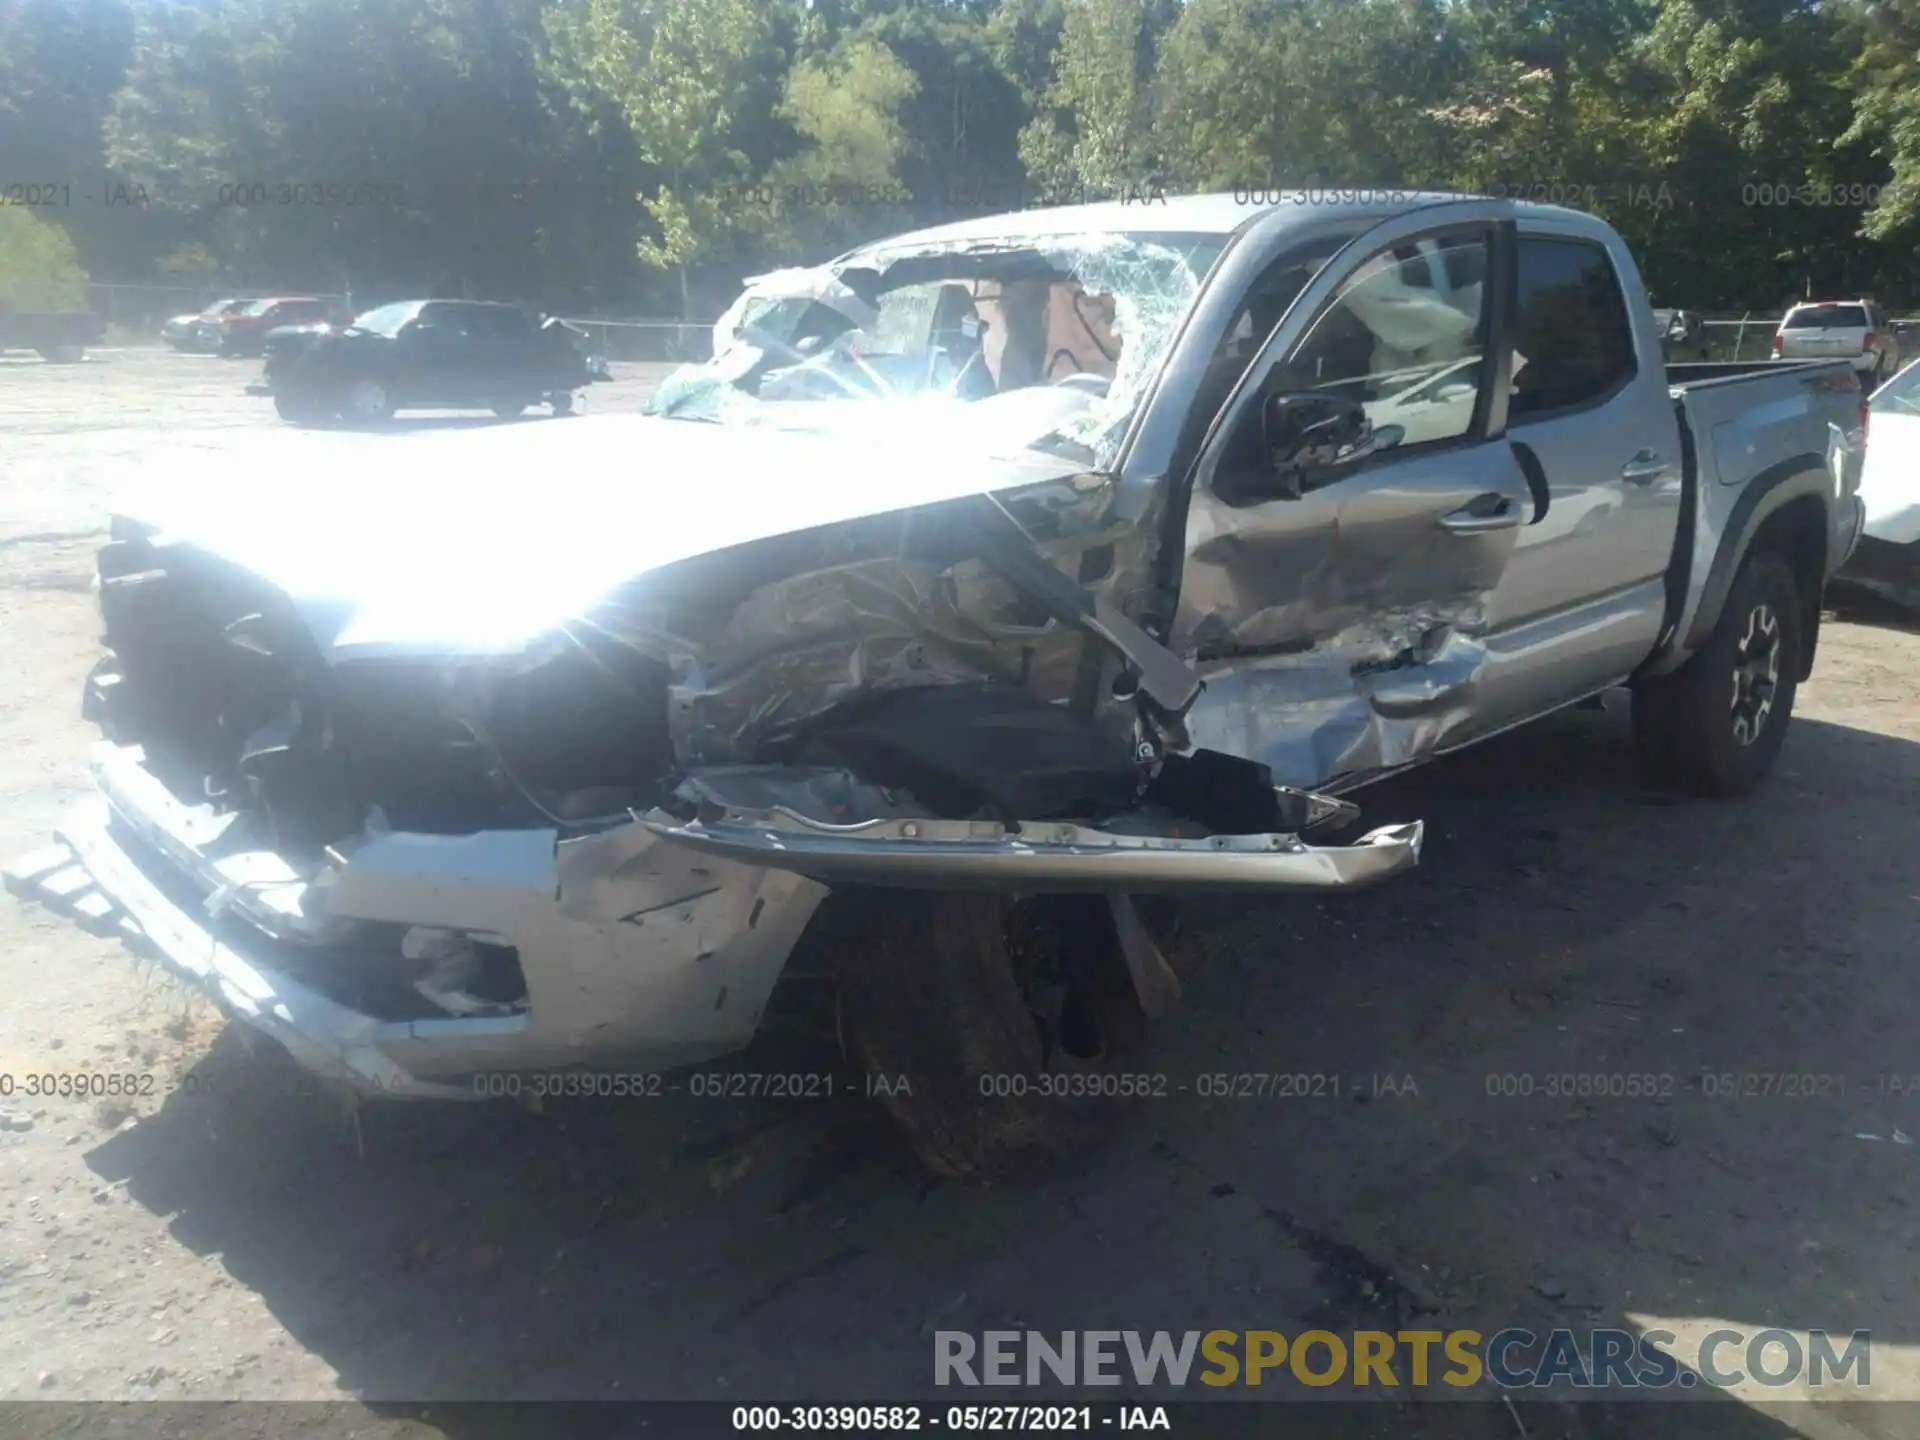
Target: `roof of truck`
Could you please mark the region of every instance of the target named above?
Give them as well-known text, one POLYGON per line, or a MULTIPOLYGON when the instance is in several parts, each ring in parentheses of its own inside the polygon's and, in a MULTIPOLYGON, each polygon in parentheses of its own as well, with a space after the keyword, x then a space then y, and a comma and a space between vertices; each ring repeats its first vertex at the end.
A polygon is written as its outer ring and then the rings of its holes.
MULTIPOLYGON (((975 217, 869 242, 844 256, 981 241, 1038 238, 1058 235, 1121 232, 1227 236, 1254 222, 1292 212, 1303 220, 1333 218, 1382 219, 1427 205, 1488 198, 1471 193, 1359 187, 1346 189, 1243 189, 1238 191, 1172 195, 1150 190, 1134 191, 1119 199, 1074 205, 1023 209, 975 217)), ((1585 214, 1549 204, 1515 203, 1515 214, 1543 217, 1585 214)))

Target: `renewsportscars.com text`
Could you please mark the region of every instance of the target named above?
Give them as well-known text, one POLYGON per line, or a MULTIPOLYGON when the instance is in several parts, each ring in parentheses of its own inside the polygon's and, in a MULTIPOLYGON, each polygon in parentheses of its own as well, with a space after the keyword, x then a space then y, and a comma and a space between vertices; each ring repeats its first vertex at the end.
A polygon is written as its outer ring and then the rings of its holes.
POLYGON ((1856 1331, 1836 1337, 1818 1329, 1802 1335, 1779 1329, 1709 1331, 1688 1354, 1676 1355, 1673 1331, 1597 1328, 1583 1333, 1560 1327, 1541 1334, 1515 1326, 1487 1335, 1475 1330, 1304 1331, 1291 1335, 1271 1330, 1041 1332, 1037 1331, 935 1332, 935 1382, 942 1386, 1176 1386, 1348 1385, 1357 1388, 1442 1385, 1463 1389, 1488 1381, 1502 1389, 1655 1389, 1728 1388, 1750 1383, 1772 1388, 1791 1385, 1869 1387, 1871 1376, 1870 1331, 1856 1331))

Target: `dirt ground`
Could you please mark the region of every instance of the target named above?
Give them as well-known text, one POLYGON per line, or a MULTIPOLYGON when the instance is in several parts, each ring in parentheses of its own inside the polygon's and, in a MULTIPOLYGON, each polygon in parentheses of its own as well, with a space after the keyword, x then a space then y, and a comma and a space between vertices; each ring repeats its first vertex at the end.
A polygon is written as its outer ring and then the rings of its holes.
MULTIPOLYGON (((1567 713, 1360 797, 1371 823, 1425 816, 1429 847, 1414 875, 1354 899, 1193 905, 1182 923, 1202 961, 1157 1037, 1151 1068, 1179 1079, 1219 1072, 1340 1076, 1339 1097, 1146 1101, 1108 1147, 1062 1173, 991 1187, 937 1182, 917 1171, 863 1100, 748 1103, 679 1097, 527 1109, 353 1104, 318 1093, 158 972, 52 914, 0 898, 0 1076, 108 1070, 159 1075, 152 1100, 0 1100, 0 1396, 27 1399, 348 1399, 375 1404, 359 1434, 461 1434, 457 1421, 409 1421, 386 1401, 931 1397, 934 1330, 1638 1326, 1871 1330, 1875 1393, 1920 1399, 1920 1255, 1916 1255, 1920 981, 1920 634, 1875 618, 1830 621, 1776 773, 1748 803, 1676 802, 1635 782, 1621 710, 1567 713), (1671 1075, 1672 1092, 1652 1098, 1546 1098, 1550 1075, 1671 1075), (1726 1097, 1708 1076, 1843 1075, 1824 1095, 1726 1097)), ((156 352, 104 351, 75 367, 0 361, 0 859, 40 847, 85 785, 79 691, 96 642, 89 567, 112 485, 140 484, 212 447, 258 446, 263 493, 286 446, 327 443, 375 451, 390 438, 305 435, 238 392, 254 367, 156 352)), ((1752 1439, 1920 1434, 1920 1408, 1793 1403, 1754 1391, 1710 1408, 1718 1432, 1752 1439)), ((1587 1405, 1531 1415, 1528 1435, 1700 1434, 1698 1405, 1587 1405)), ((1519 1435, 1505 1407, 1344 1406, 1352 1433, 1519 1435)), ((839 1068, 803 997, 736 1068, 839 1068)), ((588 410, 636 405, 653 377, 636 368, 585 398, 588 410)))

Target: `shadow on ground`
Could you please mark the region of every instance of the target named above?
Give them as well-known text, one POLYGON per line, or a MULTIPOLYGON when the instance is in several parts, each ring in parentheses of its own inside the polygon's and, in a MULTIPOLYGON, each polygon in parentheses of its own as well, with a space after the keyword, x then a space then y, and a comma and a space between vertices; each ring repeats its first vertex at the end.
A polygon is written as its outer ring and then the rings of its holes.
MULTIPOLYGON (((354 1395, 376 1402, 494 1399, 1008 1399, 932 1387, 935 1330, 1434 1328, 1641 1326, 1697 1317, 1915 1341, 1916 1266, 1910 1239, 1915 1150, 1854 1138, 1920 1119, 1883 1078, 1920 1067, 1913 1058, 1912 817, 1920 800, 1920 745, 1801 719, 1762 793, 1737 805, 1674 800, 1635 783, 1621 714, 1564 714, 1363 795, 1368 823, 1425 816, 1431 840, 1419 871, 1361 897, 1188 906, 1181 948, 1202 958, 1151 1062, 1179 1088, 1141 1108, 1107 1148, 1056 1173, 993 1188, 937 1182, 915 1170, 843 1068, 816 997, 798 996, 789 1022, 728 1068, 833 1072, 841 1093, 824 1101, 747 1104, 680 1097, 523 1109, 346 1104, 306 1093, 286 1064, 246 1056, 231 1029, 159 1113, 92 1151, 91 1168, 169 1222, 177 1241, 221 1261, 354 1395), (1310 1077, 1257 1095, 1201 1098, 1199 1076, 1310 1077), (1845 1075, 1824 1093, 1747 1092, 1742 1076, 1845 1075), (1648 1077, 1651 1093, 1581 1093, 1578 1075, 1648 1077)), ((1774 1440, 1797 1432, 1751 1408, 1725 1403, 1557 1405, 1526 1413, 1529 1437, 1712 1435, 1774 1440)), ((1514 1436, 1504 1406, 1311 1406, 1297 1433, 1514 1436)), ((1849 1411, 1838 1434, 1897 1435, 1917 1417, 1891 1405, 1849 1411)), ((442 1412, 432 1424, 478 1438, 512 1412, 442 1412)))

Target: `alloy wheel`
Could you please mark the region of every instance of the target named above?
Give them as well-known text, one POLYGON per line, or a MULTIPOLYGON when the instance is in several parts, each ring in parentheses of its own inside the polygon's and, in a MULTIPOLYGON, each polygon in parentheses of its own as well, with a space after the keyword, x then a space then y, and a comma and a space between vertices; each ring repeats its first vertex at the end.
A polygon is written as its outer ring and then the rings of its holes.
POLYGON ((1752 745, 1766 729, 1779 684, 1781 639, 1779 620, 1769 605, 1762 603, 1752 607, 1744 635, 1735 647, 1731 711, 1733 732, 1737 744, 1752 745))

